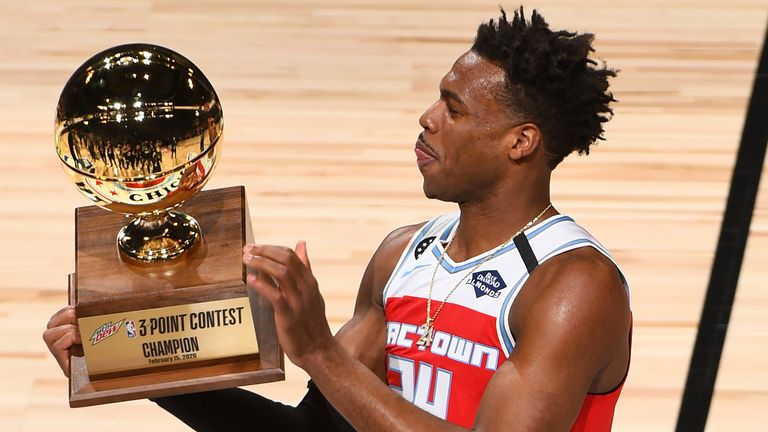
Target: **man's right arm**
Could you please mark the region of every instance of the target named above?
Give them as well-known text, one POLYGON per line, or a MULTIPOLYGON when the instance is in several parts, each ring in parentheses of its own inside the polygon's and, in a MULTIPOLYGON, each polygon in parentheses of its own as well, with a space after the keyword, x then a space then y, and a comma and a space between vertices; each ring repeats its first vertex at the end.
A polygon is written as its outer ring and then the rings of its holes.
POLYGON ((372 257, 368 264, 361 281, 358 292, 353 317, 339 331, 335 336, 338 341, 352 356, 365 365, 385 382, 385 359, 386 327, 383 305, 383 291, 399 259, 411 238, 424 224, 418 224, 399 228, 390 233, 382 242, 372 257))
MULTIPOLYGON (((385 377, 385 345, 386 325, 383 312, 382 297, 383 290, 401 255, 413 235, 423 224, 402 227, 395 230, 384 239, 372 257, 364 273, 357 296, 353 317, 338 332, 335 336, 342 346, 354 357, 369 368, 384 381, 385 377)), ((74 305, 63 308, 51 317, 43 334, 43 339, 66 376, 70 375, 70 358, 72 354, 82 355, 81 342, 74 305)), ((211 396, 205 398, 210 401, 220 396, 215 392, 206 392, 211 396)), ((211 410, 206 410, 206 416, 212 416, 211 410)), ((158 398, 157 403, 163 406, 162 400, 158 398)), ((248 410, 238 410, 239 414, 248 410)))

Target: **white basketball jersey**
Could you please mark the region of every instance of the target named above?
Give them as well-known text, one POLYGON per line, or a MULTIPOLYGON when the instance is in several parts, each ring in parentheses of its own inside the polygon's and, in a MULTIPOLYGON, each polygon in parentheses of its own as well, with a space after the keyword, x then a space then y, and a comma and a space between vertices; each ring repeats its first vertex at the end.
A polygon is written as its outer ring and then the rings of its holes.
POLYGON ((513 241, 499 251, 492 250, 462 262, 454 262, 443 250, 457 228, 460 213, 439 216, 428 222, 414 235, 399 260, 384 290, 383 299, 387 324, 387 376, 390 387, 418 406, 441 418, 466 427, 472 426, 480 398, 490 377, 515 348, 515 339, 509 328, 509 314, 515 300, 528 277, 531 259, 540 264, 554 256, 581 247, 592 247, 610 258, 604 247, 570 217, 563 215, 553 216, 526 230, 524 234, 535 258, 529 258, 528 268, 517 246, 513 241), (433 316, 445 298, 452 291, 434 323, 435 331, 431 345, 427 347, 416 344, 420 336, 419 327, 426 321, 426 306, 433 274, 434 282, 431 295, 433 316))

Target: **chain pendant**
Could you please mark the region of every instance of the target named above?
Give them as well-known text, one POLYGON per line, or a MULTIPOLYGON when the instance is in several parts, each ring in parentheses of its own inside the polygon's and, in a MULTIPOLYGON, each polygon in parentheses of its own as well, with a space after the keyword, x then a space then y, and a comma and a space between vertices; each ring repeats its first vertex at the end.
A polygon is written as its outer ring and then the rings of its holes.
POLYGON ((419 327, 419 332, 421 336, 416 343, 419 346, 427 347, 431 346, 433 339, 434 332, 433 323, 432 319, 428 319, 423 325, 419 327))

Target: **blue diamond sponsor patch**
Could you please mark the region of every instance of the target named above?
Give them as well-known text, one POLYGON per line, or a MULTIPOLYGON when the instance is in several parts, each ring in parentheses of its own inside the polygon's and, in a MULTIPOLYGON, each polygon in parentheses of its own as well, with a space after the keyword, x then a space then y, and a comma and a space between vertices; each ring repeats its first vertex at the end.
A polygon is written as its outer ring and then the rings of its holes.
POLYGON ((507 285, 500 275, 498 271, 494 270, 488 270, 484 271, 472 273, 472 278, 467 283, 471 284, 474 288, 475 292, 477 298, 486 295, 492 298, 498 298, 500 294, 500 291, 507 287, 507 285))

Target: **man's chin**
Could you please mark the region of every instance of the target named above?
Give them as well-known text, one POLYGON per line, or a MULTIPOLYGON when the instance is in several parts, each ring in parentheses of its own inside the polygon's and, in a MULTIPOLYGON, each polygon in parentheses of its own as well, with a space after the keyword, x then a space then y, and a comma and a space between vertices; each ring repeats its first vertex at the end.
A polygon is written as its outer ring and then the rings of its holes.
POLYGON ((426 181, 424 181, 422 187, 424 195, 429 199, 438 199, 436 191, 435 191, 427 185, 426 181))
POLYGON ((455 201, 441 194, 437 190, 428 187, 425 182, 423 186, 423 192, 427 199, 433 199, 445 202, 455 202, 455 201))

